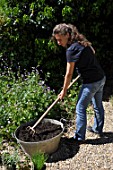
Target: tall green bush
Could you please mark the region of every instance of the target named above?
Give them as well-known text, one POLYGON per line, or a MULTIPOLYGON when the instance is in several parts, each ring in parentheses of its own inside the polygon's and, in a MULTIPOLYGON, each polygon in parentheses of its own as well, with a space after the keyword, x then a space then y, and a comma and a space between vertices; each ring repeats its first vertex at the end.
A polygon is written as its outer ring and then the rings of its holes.
POLYGON ((70 0, 62 0, 54 1, 40 0, 32 1, 22 0, 21 2, 17 0, 1 0, 1 4, 0 12, 2 16, 0 20, 0 62, 2 70, 4 69, 4 65, 12 65, 14 71, 16 72, 18 68, 18 64, 21 68, 21 72, 23 73, 24 69, 31 70, 31 67, 38 67, 43 70, 42 76, 43 78, 46 72, 51 73, 48 82, 51 87, 56 87, 57 91, 61 87, 63 80, 63 76, 65 73, 65 51, 61 48, 57 47, 50 42, 50 39, 53 27, 57 24, 63 22, 75 24, 78 28, 80 32, 84 34, 93 44, 98 58, 107 75, 107 77, 112 78, 113 70, 112 72, 113 62, 112 56, 113 54, 112 45, 113 37, 112 33, 113 25, 111 21, 112 15, 113 2, 110 0, 109 2, 105 0, 76 1, 70 0), (57 81, 57 84, 53 83, 57 81))
MULTIPOLYGON (((37 67, 40 72, 40 76, 45 80, 46 76, 46 72, 48 74, 47 85, 54 89, 57 94, 62 86, 65 73, 65 67, 66 63, 65 54, 65 49, 62 48, 51 42, 50 39, 53 27, 57 24, 63 22, 75 24, 78 28, 81 33, 85 34, 88 39, 92 42, 94 47, 96 51, 96 54, 101 64, 105 71, 108 79, 112 78, 113 72, 113 57, 112 40, 113 42, 112 33, 113 25, 111 20, 112 14, 113 2, 110 0, 109 2, 105 0, 87 1, 79 1, 65 0, 59 1, 36 0, 37 1, 30 0, 29 2, 26 0, 22 0, 21 2, 17 0, 1 0, 0 3, 0 71, 3 72, 5 68, 11 66, 16 79, 18 76, 18 72, 19 66, 21 74, 24 74, 25 70, 31 71, 33 67, 37 67)), ((73 74, 76 76, 76 73, 73 74)))

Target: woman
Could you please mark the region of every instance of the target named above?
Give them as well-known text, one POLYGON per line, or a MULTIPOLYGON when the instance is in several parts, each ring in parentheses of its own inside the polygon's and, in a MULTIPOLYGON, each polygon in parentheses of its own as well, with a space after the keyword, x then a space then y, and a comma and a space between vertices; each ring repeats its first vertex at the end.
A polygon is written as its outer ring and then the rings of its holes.
POLYGON ((66 48, 66 54, 67 64, 65 77, 62 91, 60 92, 59 97, 62 100, 66 94, 67 90, 68 87, 71 81, 73 74, 75 66, 77 70, 77 71, 81 76, 82 80, 83 78, 83 83, 78 97, 78 101, 76 107, 76 115, 77 113, 76 122, 76 130, 74 135, 74 139, 79 142, 83 142, 85 139, 86 129, 87 123, 86 110, 88 106, 88 105, 92 100, 94 111, 95 111, 94 124, 92 127, 88 127, 88 130, 94 133, 102 134, 104 123, 104 110, 102 102, 103 90, 103 89, 105 82, 105 77, 104 72, 97 61, 95 56, 95 52, 90 42, 86 39, 84 35, 80 34, 77 29, 74 25, 68 24, 62 23, 64 24, 59 24, 54 27, 52 37, 57 41, 58 45, 62 45, 61 46, 66 48))

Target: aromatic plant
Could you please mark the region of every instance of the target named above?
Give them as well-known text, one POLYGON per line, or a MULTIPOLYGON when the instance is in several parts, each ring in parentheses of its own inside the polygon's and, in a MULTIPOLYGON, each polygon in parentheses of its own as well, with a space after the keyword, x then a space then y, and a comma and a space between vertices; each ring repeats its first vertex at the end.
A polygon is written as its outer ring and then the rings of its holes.
POLYGON ((6 166, 14 167, 15 165, 15 168, 18 163, 20 159, 19 155, 18 157, 18 152, 16 151, 13 152, 15 153, 4 152, 2 155, 2 161, 3 165, 8 165, 6 166))
POLYGON ((46 110, 50 103, 54 100, 55 96, 54 91, 51 91, 49 87, 47 87, 41 79, 37 70, 34 71, 34 70, 30 73, 26 73, 26 75, 19 75, 19 72, 18 74, 18 78, 16 79, 14 74, 9 68, 8 71, 1 74, 0 79, 0 114, 0 128, 1 132, 0 135, 10 138, 11 134, 20 124, 28 121, 31 119, 35 119, 42 115, 42 113, 46 110))
MULTIPOLYGON (((31 120, 32 119, 38 119, 47 109, 53 102, 57 97, 57 96, 54 91, 49 88, 51 87, 46 86, 45 83, 40 77, 39 73, 37 69, 33 69, 31 73, 26 72, 26 74, 20 74, 19 70, 16 77, 18 78, 15 78, 15 74, 10 68, 6 68, 6 71, 2 72, 0 76, 0 114, 0 136, 4 137, 11 138, 11 134, 14 133, 15 129, 23 123, 24 123, 31 120)), ((71 111, 72 113, 73 106, 73 102, 75 108, 75 103, 76 97, 74 101, 73 100, 73 95, 69 98, 65 98, 66 101, 62 104, 62 102, 57 103, 50 111, 47 116, 47 117, 56 119, 60 119, 62 115, 63 116, 69 116, 65 113, 68 112, 68 115, 71 111)), ((75 93, 75 88, 73 92, 71 90, 71 93, 75 93)))
POLYGON ((44 166, 44 164, 48 158, 48 155, 44 153, 40 152, 39 152, 35 154, 34 154, 31 159, 33 163, 36 170, 42 170, 42 169, 44 166))
MULTIPOLYGON (((50 89, 45 83, 45 81, 40 78, 40 76, 39 72, 36 68, 32 68, 32 70, 30 73, 26 71, 25 70, 25 74, 20 74, 20 69, 18 69, 18 71, 15 77, 15 72, 13 72, 11 68, 5 67, 5 71, 0 73, 0 114, 0 137, 4 137, 11 140, 11 136, 14 132, 18 126, 19 126, 23 123, 30 121, 32 119, 38 119, 56 99, 58 94, 55 94, 55 91, 50 89)), ((51 109, 46 117, 55 119, 59 120, 61 117, 65 117, 72 118, 74 114, 75 106, 77 100, 78 92, 78 83, 75 83, 70 89, 67 95, 68 96, 64 98, 64 102, 60 101, 51 109)), ((46 78, 47 80, 48 76, 48 74, 46 78)))

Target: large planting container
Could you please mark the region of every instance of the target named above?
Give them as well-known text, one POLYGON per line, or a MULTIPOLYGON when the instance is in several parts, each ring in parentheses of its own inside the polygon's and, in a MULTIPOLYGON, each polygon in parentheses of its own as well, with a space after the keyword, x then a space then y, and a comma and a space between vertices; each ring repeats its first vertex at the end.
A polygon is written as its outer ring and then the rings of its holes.
POLYGON ((42 141, 36 142, 26 142, 19 139, 18 136, 19 132, 23 126, 32 126, 34 123, 34 121, 31 121, 24 124, 17 128, 15 132, 15 137, 17 141, 21 146, 21 147, 25 153, 27 153, 30 157, 36 153, 38 152, 42 152, 45 153, 50 154, 56 151, 58 148, 61 137, 63 133, 64 128, 62 123, 59 121, 52 119, 46 119, 46 118, 41 121, 44 121, 45 123, 48 122, 55 124, 60 125, 61 125, 62 130, 61 133, 60 133, 56 136, 50 139, 42 141))

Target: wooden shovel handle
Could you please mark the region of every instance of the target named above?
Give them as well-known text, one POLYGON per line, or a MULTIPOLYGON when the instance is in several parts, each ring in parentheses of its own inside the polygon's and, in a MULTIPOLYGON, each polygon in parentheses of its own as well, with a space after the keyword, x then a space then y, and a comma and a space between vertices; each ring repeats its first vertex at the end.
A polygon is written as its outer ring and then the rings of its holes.
POLYGON ((59 100, 59 98, 57 98, 50 106, 46 111, 38 120, 33 126, 32 128, 35 128, 41 121, 46 115, 50 110, 59 100))
MULTIPOLYGON (((38 120, 33 126, 32 129, 34 129, 41 121, 47 114, 55 104, 59 101, 59 96, 50 106, 46 111, 38 120)), ((80 76, 79 74, 70 84, 68 87, 68 89, 77 81, 80 76)))
POLYGON ((68 87, 68 89, 77 81, 80 76, 79 74, 70 84, 68 87))

